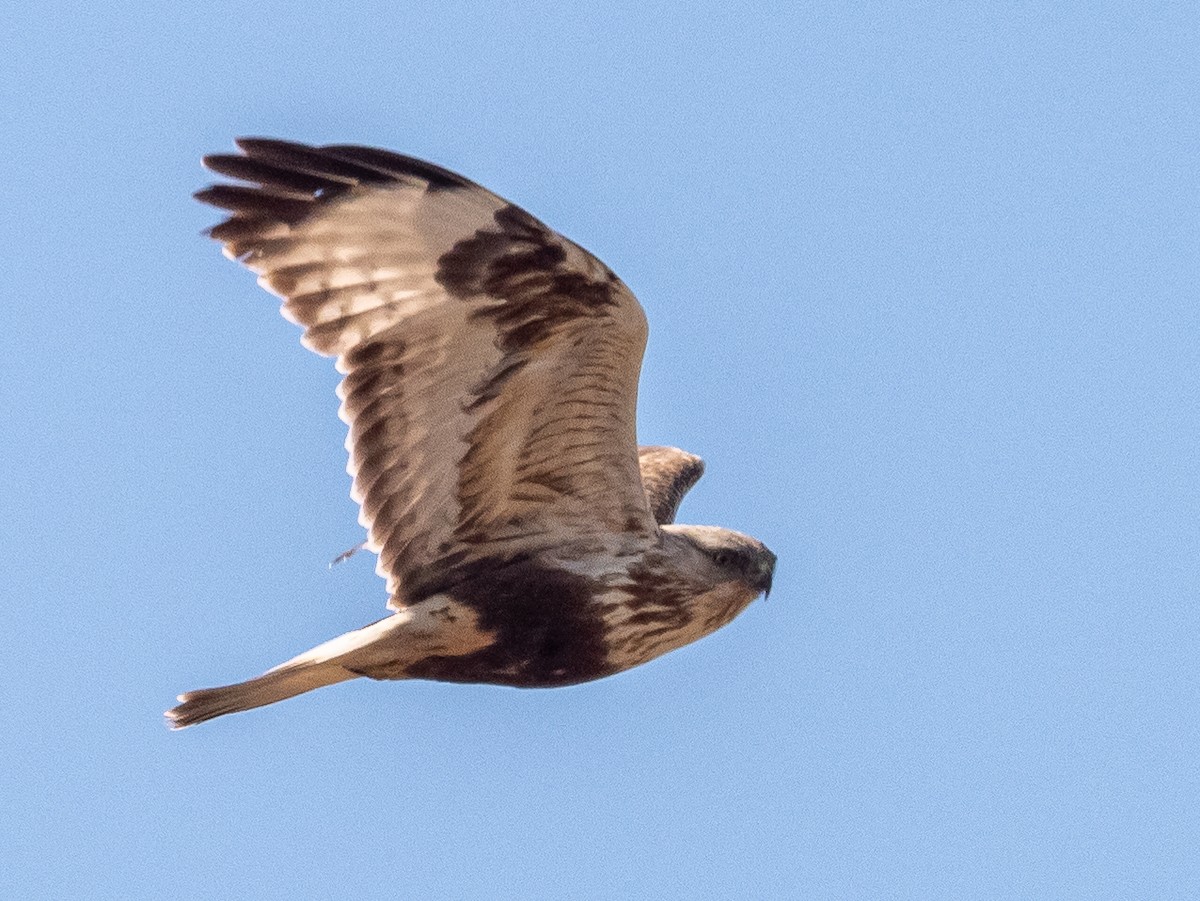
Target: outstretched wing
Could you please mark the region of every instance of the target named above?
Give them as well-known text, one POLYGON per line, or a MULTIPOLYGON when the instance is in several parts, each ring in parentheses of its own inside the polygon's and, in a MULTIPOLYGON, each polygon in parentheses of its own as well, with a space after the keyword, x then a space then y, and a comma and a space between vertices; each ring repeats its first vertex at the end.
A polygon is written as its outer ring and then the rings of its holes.
POLYGON ((678 508, 684 496, 695 484, 704 473, 704 464, 702 458, 673 447, 659 446, 640 446, 639 451, 639 463, 642 481, 649 505, 656 522, 660 525, 673 523, 678 508))
POLYGON ((231 217, 210 231, 229 255, 260 275, 259 284, 283 298, 282 315, 304 327, 304 345, 332 357, 345 376, 340 388, 355 501, 396 607, 452 585, 463 569, 479 558, 516 558, 574 544, 609 553, 649 540, 657 528, 641 483, 635 434, 636 388, 647 332, 643 310, 627 287, 595 257, 496 195, 445 169, 388 151, 352 146, 314 147, 267 139, 242 139, 240 155, 207 156, 205 166, 249 185, 217 185, 197 193, 198 199, 230 211, 231 217))

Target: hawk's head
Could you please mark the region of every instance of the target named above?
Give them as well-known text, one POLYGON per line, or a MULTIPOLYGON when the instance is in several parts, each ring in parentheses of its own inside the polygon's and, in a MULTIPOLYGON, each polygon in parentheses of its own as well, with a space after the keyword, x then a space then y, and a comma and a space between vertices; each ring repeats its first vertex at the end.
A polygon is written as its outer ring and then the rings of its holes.
POLYGON ((663 532, 681 539, 683 544, 693 550, 693 567, 708 578, 714 584, 737 582, 753 592, 752 598, 760 594, 769 595, 777 557, 763 543, 752 537, 729 529, 710 526, 680 525, 664 525, 663 532))

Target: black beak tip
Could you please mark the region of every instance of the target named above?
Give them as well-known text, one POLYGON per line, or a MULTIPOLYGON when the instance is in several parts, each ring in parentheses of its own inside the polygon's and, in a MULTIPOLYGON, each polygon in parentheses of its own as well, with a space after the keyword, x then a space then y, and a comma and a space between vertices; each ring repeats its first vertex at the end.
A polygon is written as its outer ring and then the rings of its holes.
POLYGON ((746 585, 754 589, 765 598, 769 598, 771 592, 777 559, 776 555, 768 549, 760 546, 758 555, 754 562, 753 566, 746 571, 746 585))
POLYGON ((765 599, 769 598, 772 587, 775 564, 775 558, 772 556, 769 567, 764 570, 763 577, 761 584, 761 588, 765 599))

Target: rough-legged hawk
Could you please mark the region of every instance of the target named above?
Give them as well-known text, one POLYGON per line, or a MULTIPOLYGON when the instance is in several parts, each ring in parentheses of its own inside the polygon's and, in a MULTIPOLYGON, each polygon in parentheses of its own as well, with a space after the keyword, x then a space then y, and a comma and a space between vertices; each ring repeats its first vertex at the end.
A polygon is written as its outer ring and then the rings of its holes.
POLYGON ((259 274, 259 284, 283 298, 282 314, 304 328, 303 345, 336 359, 355 501, 390 596, 391 616, 327 642, 245 683, 184 693, 167 716, 175 728, 267 704, 354 677, 491 683, 525 687, 565 686, 618 673, 693 641, 725 625, 771 584, 776 557, 758 540, 726 529, 672 524, 680 500, 703 472, 700 458, 669 447, 637 447, 635 432, 636 391, 648 326, 636 297, 604 264, 524 211, 452 172, 410 157, 359 146, 314 147, 273 140, 238 140, 241 154, 206 157, 207 168, 247 184, 216 184, 196 196, 232 214, 210 232, 228 255, 259 274))

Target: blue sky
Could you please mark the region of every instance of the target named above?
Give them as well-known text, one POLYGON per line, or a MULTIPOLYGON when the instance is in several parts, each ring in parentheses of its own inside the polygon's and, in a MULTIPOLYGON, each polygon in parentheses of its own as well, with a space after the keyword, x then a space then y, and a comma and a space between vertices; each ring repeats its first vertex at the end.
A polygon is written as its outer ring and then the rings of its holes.
POLYGON ((1182 898, 1200 895, 1200 641, 1199 312, 1200 16, 1191 4, 811 3, 740 9, 692 4, 256 4, 213 2, 196 6, 40 4, 5 13, 0 68, 1 242, 6 263, 0 318, 0 446, 6 649, 0 660, 0 870, 13 897, 182 898, 1182 898), (244 134, 375 144, 431 159, 492 187, 598 254, 638 293, 652 323, 638 415, 642 439, 700 452, 709 469, 680 518, 757 534, 780 555, 774 592, 721 633, 644 667, 602 682, 556 691, 355 682, 174 734, 159 719, 178 691, 243 678, 381 614, 386 596, 367 558, 327 572, 326 561, 361 538, 349 496, 331 364, 304 351, 272 300, 199 233, 217 217, 188 197, 207 182, 198 160, 244 134))

